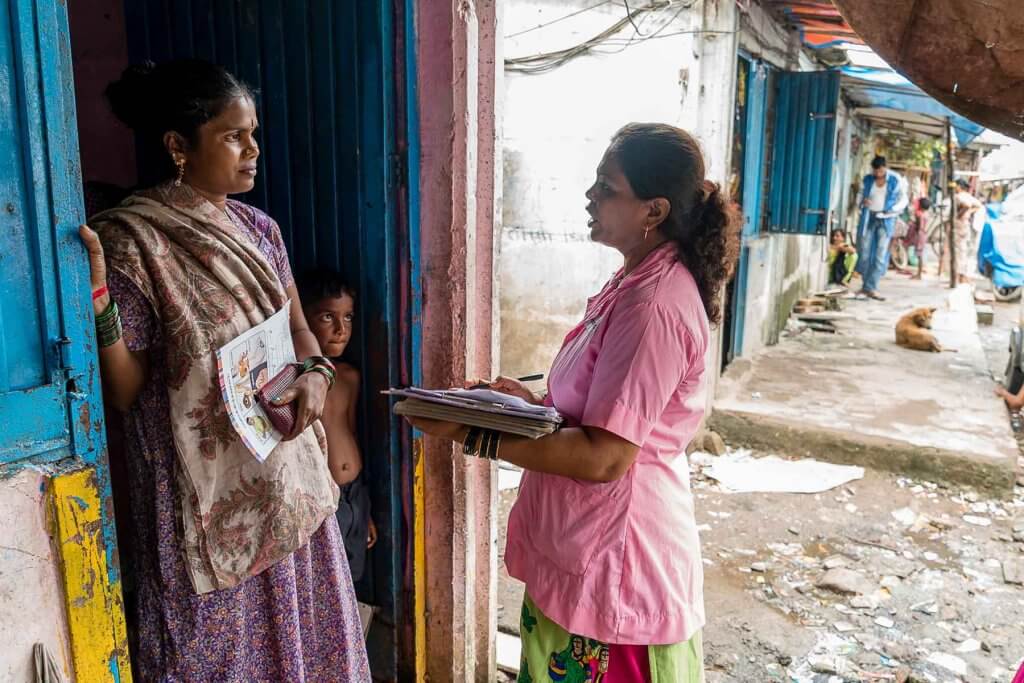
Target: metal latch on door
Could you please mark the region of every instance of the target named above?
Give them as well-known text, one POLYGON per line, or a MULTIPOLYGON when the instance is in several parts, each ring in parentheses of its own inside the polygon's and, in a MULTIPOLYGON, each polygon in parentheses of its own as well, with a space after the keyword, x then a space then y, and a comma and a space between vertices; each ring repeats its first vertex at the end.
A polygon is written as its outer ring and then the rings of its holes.
POLYGON ((66 390, 68 397, 74 400, 83 401, 89 397, 86 394, 78 390, 78 380, 82 378, 82 374, 72 375, 73 368, 66 358, 67 352, 73 341, 67 337, 59 337, 54 343, 58 365, 58 370, 66 384, 66 390))

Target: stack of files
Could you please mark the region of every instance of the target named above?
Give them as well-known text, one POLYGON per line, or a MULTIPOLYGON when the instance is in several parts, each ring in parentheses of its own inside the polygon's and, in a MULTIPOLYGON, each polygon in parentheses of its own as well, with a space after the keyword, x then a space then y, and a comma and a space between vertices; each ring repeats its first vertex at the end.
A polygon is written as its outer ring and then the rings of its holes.
POLYGON ((394 406, 394 412, 399 415, 452 422, 535 439, 554 432, 561 426, 563 420, 554 408, 533 405, 519 398, 486 389, 425 390, 413 387, 406 389, 392 389, 382 393, 403 399, 394 406))

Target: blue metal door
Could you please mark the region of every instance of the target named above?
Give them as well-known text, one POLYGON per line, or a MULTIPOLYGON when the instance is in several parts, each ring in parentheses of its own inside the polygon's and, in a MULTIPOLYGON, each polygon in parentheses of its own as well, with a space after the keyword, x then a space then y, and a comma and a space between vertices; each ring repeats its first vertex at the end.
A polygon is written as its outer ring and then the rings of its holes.
POLYGON ((360 599, 382 608, 368 642, 374 676, 387 680, 396 678, 407 601, 403 595, 403 558, 407 558, 407 493, 403 493, 403 470, 409 479, 412 458, 402 442, 407 430, 392 414, 382 388, 411 383, 412 335, 400 336, 400 327, 410 307, 410 256, 406 228, 397 221, 397 200, 405 180, 404 163, 396 142, 395 34, 401 27, 400 4, 385 0, 334 2, 327 0, 245 0, 238 2, 212 2, 208 0, 138 0, 124 3, 129 53, 132 61, 197 57, 220 63, 257 88, 262 167, 255 189, 245 198, 279 221, 296 272, 317 265, 338 267, 358 289, 357 328, 348 354, 363 374, 360 408, 360 439, 379 537, 365 578, 356 586, 360 599))
POLYGON ((737 82, 743 85, 742 90, 738 90, 737 95, 742 101, 739 109, 743 114, 737 118, 736 124, 739 128, 736 134, 742 145, 740 197, 743 219, 741 248, 733 286, 733 291, 729 347, 726 351, 726 359, 730 361, 742 355, 750 256, 747 243, 758 236, 761 230, 764 179, 766 171, 766 123, 768 87, 768 68, 763 62, 741 55, 739 59, 739 71, 737 82))
POLYGON ((742 204, 744 219, 742 234, 744 243, 757 236, 761 230, 761 221, 765 172, 768 66, 759 60, 749 60, 748 67, 746 102, 744 177, 743 181, 742 204))
POLYGON ((83 216, 66 14, 56 1, 4 0, 0 2, 0 465, 23 460, 58 460, 72 455, 93 463, 102 449, 102 414, 95 377, 95 358, 89 301, 87 263, 76 232, 83 216))
POLYGON ((775 119, 769 223, 771 231, 788 233, 824 235, 828 230, 831 190, 836 144, 836 114, 838 105, 840 73, 831 71, 815 72, 788 72, 779 74, 775 119))

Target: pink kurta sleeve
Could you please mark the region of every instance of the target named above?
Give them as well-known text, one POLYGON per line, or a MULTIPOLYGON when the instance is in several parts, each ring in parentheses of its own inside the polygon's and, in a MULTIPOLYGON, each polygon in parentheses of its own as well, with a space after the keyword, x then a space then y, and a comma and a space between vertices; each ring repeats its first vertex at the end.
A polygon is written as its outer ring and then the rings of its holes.
POLYGON ((678 311, 657 303, 645 302, 614 311, 602 338, 581 422, 583 426, 602 428, 636 445, 642 446, 684 378, 687 369, 693 361, 693 344, 678 311))

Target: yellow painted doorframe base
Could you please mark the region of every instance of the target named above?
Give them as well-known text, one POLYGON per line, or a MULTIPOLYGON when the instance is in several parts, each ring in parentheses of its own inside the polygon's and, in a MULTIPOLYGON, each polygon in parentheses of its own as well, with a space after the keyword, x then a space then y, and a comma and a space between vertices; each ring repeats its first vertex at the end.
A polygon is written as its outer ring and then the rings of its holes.
POLYGON ((132 683, 121 584, 110 581, 103 528, 102 505, 94 468, 83 469, 56 476, 49 480, 54 529, 64 590, 65 607, 68 621, 72 664, 78 683, 132 683))
POLYGON ((413 581, 415 674, 417 683, 426 681, 426 562, 425 539, 425 470, 423 437, 413 438, 413 581))

